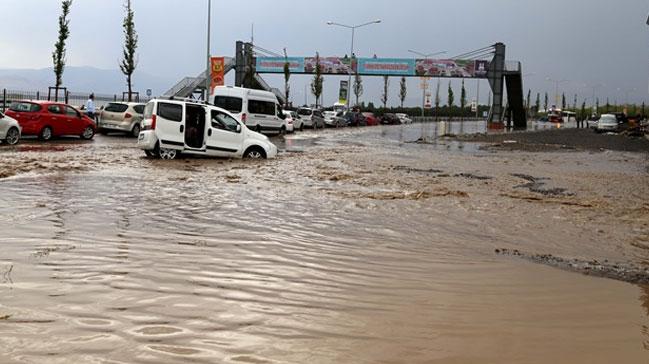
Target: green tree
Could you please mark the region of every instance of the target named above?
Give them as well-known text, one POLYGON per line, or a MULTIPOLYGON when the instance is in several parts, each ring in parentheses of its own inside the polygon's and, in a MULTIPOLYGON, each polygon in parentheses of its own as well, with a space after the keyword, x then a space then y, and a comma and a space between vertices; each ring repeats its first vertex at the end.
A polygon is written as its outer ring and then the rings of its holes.
POLYGON ((354 81, 353 89, 355 96, 356 100, 356 104, 358 107, 360 98, 363 94, 364 92, 363 81, 362 83, 362 78, 358 72, 357 70, 355 74, 354 81))
POLYGON ((605 107, 605 112, 608 113, 610 112, 611 105, 610 104, 609 99, 607 96, 605 107))
POLYGON ((585 120, 587 118, 586 113, 586 104, 585 100, 584 100, 581 107, 580 118, 581 120, 585 120))
POLYGON ((535 104, 535 113, 539 113, 538 112, 540 109, 540 93, 537 92, 535 104))
POLYGON ((454 93, 451 86, 451 81, 449 81, 448 88, 448 95, 447 100, 449 115, 449 119, 453 117, 452 116, 451 112, 453 107, 454 101, 454 93))
POLYGON ((68 18, 72 4, 72 0, 64 0, 62 3, 62 12, 58 19, 59 30, 57 42, 54 44, 55 49, 52 55, 55 77, 56 94, 55 98, 58 102, 58 90, 62 83, 62 78, 66 63, 66 42, 70 34, 69 25, 70 21, 68 18))
POLYGON ((320 58, 318 53, 316 53, 316 60, 315 75, 313 80, 311 84, 311 89, 312 93, 315 97, 316 101, 316 109, 319 105, 320 97, 322 95, 323 87, 323 83, 322 68, 320 62, 320 58))
POLYGON ((131 5, 131 0, 127 0, 125 5, 126 15, 123 21, 123 24, 125 39, 123 50, 123 58, 120 64, 120 70, 126 77, 128 89, 128 101, 132 102, 132 76, 137 66, 136 53, 138 46, 138 36, 135 29, 134 18, 134 12, 131 5))
POLYGON ((577 107, 577 94, 574 95, 573 106, 573 111, 575 111, 576 113, 577 107))
POLYGON ((462 83, 460 99, 460 106, 461 118, 465 117, 464 116, 467 99, 466 91, 465 87, 465 83, 464 79, 462 79, 462 83))
POLYGON ((401 109, 402 108, 404 107, 404 102, 407 96, 407 82, 405 77, 403 77, 401 78, 400 87, 400 91, 399 96, 401 109))
POLYGON ((381 97, 381 101, 383 105, 383 108, 387 108, 388 95, 389 83, 389 78, 388 76, 384 76, 383 79, 384 83, 383 87, 383 91, 381 97))
POLYGON ((290 63, 286 54, 285 55, 285 62, 283 72, 284 70, 285 90, 285 105, 287 108, 289 103, 290 87, 290 82, 289 84, 291 74, 290 69, 290 63))
POLYGON ((598 114, 599 114, 599 98, 597 98, 596 101, 596 106, 595 113, 598 114))
POLYGON ((436 120, 439 120, 439 111, 441 102, 440 91, 440 79, 438 79, 437 86, 436 86, 435 105, 435 112, 436 120))
POLYGON ((528 89, 527 97, 526 102, 525 108, 526 108, 528 114, 529 114, 531 105, 531 89, 528 89))
POLYGON ((565 110, 566 108, 566 98, 565 93, 562 93, 562 110, 565 110))
POLYGON ((641 113, 643 117, 646 115, 645 112, 645 102, 643 102, 641 108, 641 113))
POLYGON ((549 102, 548 98, 548 94, 546 91, 544 101, 544 109, 546 113, 548 110, 548 102, 549 102))

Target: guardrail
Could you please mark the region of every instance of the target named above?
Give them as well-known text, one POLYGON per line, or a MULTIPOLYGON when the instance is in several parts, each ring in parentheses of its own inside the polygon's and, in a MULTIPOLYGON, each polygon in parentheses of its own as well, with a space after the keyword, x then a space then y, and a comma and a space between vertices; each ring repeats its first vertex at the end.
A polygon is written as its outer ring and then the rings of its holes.
POLYGON ((485 121, 487 118, 464 117, 465 118, 455 117, 449 120, 449 116, 439 116, 441 117, 430 116, 420 117, 422 116, 417 116, 412 118, 414 122, 443 122, 441 121, 448 122, 455 122, 478 121, 485 121))
MULTIPOLYGON (((3 112, 10 106, 12 102, 22 100, 48 101, 48 92, 39 90, 33 91, 3 89, 0 93, 0 108, 3 112)), ((91 92, 68 92, 65 93, 64 100, 59 101, 73 106, 80 107, 85 104, 91 92)), ((95 104, 97 108, 104 106, 111 102, 126 101, 125 93, 121 95, 115 94, 111 95, 107 94, 95 94, 95 104)), ((134 102, 148 102, 149 98, 142 98, 135 94, 134 102)))

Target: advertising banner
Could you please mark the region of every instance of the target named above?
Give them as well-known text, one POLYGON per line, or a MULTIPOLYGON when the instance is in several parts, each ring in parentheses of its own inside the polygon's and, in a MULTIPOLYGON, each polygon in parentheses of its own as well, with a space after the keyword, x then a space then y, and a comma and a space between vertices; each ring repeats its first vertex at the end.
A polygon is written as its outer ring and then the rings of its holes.
POLYGON ((416 59, 416 75, 420 76, 435 77, 456 77, 463 78, 486 77, 489 64, 489 62, 481 60, 476 61, 470 60, 448 60, 426 59, 416 59))
POLYGON ((346 80, 342 80, 340 81, 339 102, 341 104, 347 104, 348 97, 349 91, 349 82, 346 80))
POLYGON ((415 67, 416 63, 414 59, 398 59, 376 58, 360 58, 358 62, 358 73, 365 75, 379 75, 402 76, 415 76, 415 67))
MULTIPOLYGON (((331 74, 335 75, 337 74, 348 75, 353 73, 353 68, 351 64, 351 59, 347 57, 343 58, 339 57, 320 57, 319 60, 322 74, 331 74)), ((304 59, 304 73, 315 73, 316 65, 316 57, 309 57, 304 59)))
POLYGON ((213 93, 214 88, 218 86, 222 86, 225 84, 224 79, 225 73, 224 75, 225 69, 225 57, 211 57, 211 93, 213 93))
MULTIPOLYGON (((457 60, 390 58, 361 58, 337 57, 319 57, 322 75, 354 75, 357 70, 360 75, 369 76, 409 76, 432 77, 481 78, 486 78, 489 66, 489 61, 481 60, 457 60)), ((282 57, 258 57, 256 61, 256 72, 261 73, 283 73, 287 59, 282 57)), ((314 74, 316 67, 316 57, 288 57, 290 73, 295 74, 314 74)))
POLYGON ((256 60, 256 68, 257 72, 262 73, 284 73, 284 67, 287 60, 289 64, 289 69, 291 73, 304 73, 304 65, 305 59, 301 57, 290 57, 286 58, 278 57, 258 57, 256 60))

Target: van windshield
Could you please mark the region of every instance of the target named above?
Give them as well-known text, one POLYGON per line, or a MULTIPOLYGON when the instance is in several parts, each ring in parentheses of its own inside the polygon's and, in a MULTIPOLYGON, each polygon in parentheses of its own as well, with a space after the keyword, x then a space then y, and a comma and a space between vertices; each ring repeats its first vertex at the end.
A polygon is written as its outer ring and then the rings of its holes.
POLYGON ((232 113, 238 114, 242 112, 242 108, 243 100, 240 98, 236 97, 220 96, 216 96, 214 100, 214 105, 218 107, 226 110, 232 113))
POLYGON ((299 115, 304 116, 310 116, 312 114, 312 110, 310 109, 300 109, 297 111, 299 115))

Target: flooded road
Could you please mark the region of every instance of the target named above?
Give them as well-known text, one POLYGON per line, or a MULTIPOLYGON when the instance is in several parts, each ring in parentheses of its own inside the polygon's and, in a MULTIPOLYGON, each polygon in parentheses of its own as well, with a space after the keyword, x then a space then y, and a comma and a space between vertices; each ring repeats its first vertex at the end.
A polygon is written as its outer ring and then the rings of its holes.
MULTIPOLYGON (((437 137, 455 132, 456 124, 442 134, 436 125, 417 125, 303 132, 275 141, 283 152, 276 160, 257 162, 187 158, 174 161, 149 160, 128 138, 99 136, 94 142, 60 141, 45 145, 30 140, 15 148, 0 147, 0 247, 0 363, 136 362, 141 363, 478 363, 646 363, 649 358, 649 288, 612 280, 589 277, 494 254, 494 249, 505 248, 566 257, 646 264, 649 250, 649 165, 646 155, 614 152, 514 153, 482 150, 476 145, 437 137), (529 184, 529 175, 542 183, 529 184)), ((462 125, 480 131, 480 123, 462 125)))

